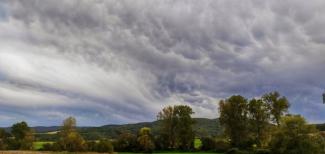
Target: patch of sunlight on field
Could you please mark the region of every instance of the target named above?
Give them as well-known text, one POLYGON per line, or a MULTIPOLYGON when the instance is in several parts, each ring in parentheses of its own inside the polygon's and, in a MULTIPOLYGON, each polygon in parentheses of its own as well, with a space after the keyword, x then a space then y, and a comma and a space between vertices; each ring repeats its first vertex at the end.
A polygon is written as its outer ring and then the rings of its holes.
POLYGON ((33 149, 38 150, 42 148, 44 144, 50 143, 54 143, 52 142, 46 142, 40 141, 38 142, 34 142, 33 145, 33 149))
POLYGON ((197 137, 194 141, 194 148, 196 149, 200 149, 200 148, 202 145, 202 143, 200 139, 198 138, 197 137))

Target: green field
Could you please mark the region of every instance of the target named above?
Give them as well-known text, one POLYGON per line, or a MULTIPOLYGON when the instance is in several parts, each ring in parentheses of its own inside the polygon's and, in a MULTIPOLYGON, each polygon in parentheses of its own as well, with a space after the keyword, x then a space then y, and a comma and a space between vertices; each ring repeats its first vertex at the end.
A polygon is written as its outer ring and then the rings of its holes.
POLYGON ((33 148, 34 150, 38 150, 42 148, 44 144, 49 143, 54 143, 52 142, 44 142, 40 141, 38 142, 34 142, 33 144, 33 148))
POLYGON ((198 138, 197 137, 194 141, 194 148, 196 149, 200 149, 200 148, 202 145, 202 143, 200 139, 198 138))

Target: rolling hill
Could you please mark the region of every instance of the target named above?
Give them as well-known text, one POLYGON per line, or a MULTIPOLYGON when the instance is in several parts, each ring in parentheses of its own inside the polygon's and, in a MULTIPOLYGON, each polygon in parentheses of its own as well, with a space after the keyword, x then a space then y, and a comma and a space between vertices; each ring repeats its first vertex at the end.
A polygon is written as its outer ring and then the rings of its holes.
MULTIPOLYGON (((78 127, 78 129, 81 134, 85 139, 90 140, 95 140, 99 139, 103 137, 112 138, 116 138, 120 133, 125 132, 129 132, 135 134, 137 134, 138 130, 143 127, 150 127, 155 135, 158 131, 159 127, 159 121, 154 121, 152 122, 144 122, 132 124, 112 125, 105 125, 97 127, 78 127)), ((193 126, 197 136, 215 136, 221 133, 222 130, 217 119, 195 118, 195 122, 194 126, 193 126)), ((55 132, 55 131, 59 130, 60 126, 52 126, 50 127, 33 127, 36 133, 36 136, 37 140, 46 141, 51 141, 56 140, 58 136, 55 132)), ((7 130, 9 129, 8 127, 7 130)))

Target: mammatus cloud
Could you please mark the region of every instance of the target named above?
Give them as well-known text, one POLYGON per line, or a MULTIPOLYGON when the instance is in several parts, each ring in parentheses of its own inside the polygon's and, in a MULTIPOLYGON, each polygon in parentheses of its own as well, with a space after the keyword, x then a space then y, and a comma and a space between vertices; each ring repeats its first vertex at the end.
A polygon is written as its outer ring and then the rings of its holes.
POLYGON ((6 126, 17 120, 26 120, 34 125, 58 125, 64 117, 71 115, 76 116, 81 125, 98 125, 110 123, 121 123, 154 120, 157 112, 166 105, 179 104, 187 104, 193 107, 197 117, 215 118, 218 114, 217 101, 233 94, 240 94, 250 98, 276 89, 288 97, 292 105, 291 112, 302 114, 313 122, 324 122, 325 107, 321 103, 321 94, 324 90, 325 36, 323 29, 325 25, 325 3, 321 1, 239 1, 215 0, 199 1, 167 1, 81 0, 63 0, 57 1, 45 0, 19 1, 1 1, 0 9, 0 117, 6 126))

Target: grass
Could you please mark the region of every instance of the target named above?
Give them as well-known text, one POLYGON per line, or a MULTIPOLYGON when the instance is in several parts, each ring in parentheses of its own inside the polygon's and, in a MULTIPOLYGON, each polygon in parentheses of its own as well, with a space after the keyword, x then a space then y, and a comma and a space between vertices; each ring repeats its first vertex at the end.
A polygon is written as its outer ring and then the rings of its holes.
POLYGON ((38 150, 42 148, 44 144, 48 143, 52 143, 54 142, 49 142, 37 141, 39 142, 34 142, 33 145, 33 149, 38 150))
POLYGON ((202 145, 202 141, 198 138, 197 137, 194 141, 194 148, 196 149, 200 149, 200 148, 202 145))

